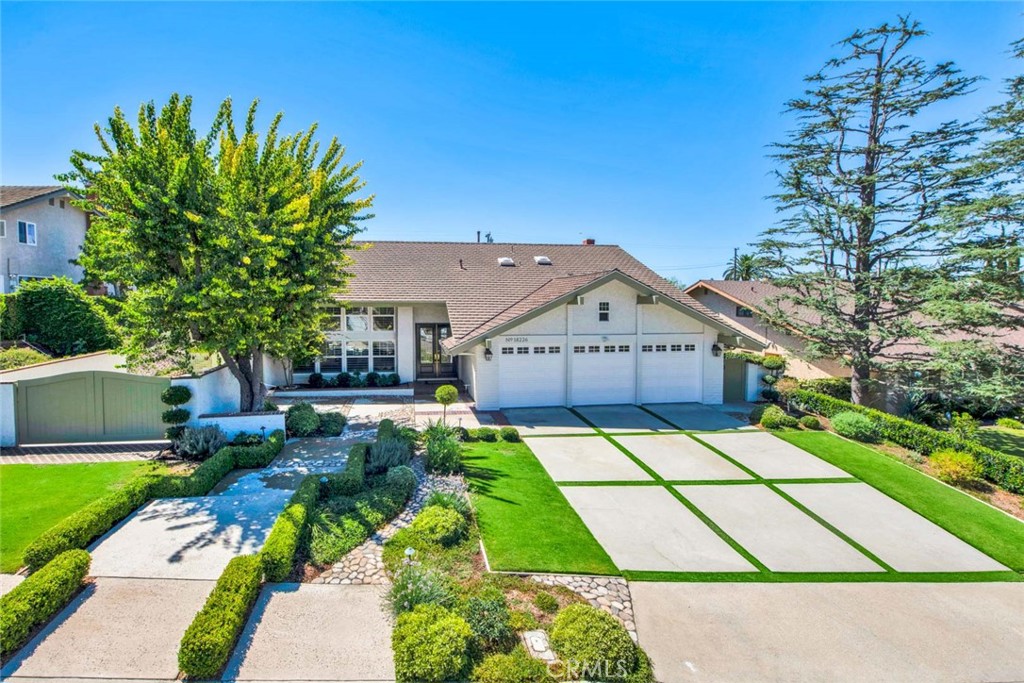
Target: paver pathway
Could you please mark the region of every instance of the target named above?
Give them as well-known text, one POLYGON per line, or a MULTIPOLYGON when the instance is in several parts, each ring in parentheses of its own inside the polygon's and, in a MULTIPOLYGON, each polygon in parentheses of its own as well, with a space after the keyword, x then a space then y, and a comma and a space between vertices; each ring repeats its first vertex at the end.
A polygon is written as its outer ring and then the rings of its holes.
POLYGON ((168 442, 146 442, 140 443, 97 444, 60 444, 41 446, 6 447, 0 450, 0 464, 33 464, 37 465, 135 461, 156 458, 166 447, 168 442))

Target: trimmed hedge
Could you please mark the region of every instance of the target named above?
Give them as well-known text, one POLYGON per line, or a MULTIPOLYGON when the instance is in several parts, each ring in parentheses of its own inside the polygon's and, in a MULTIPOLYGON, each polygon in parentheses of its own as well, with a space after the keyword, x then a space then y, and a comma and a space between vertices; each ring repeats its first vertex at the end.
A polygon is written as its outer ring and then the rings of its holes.
POLYGON ((415 487, 415 477, 398 477, 388 484, 359 494, 351 498, 341 497, 333 503, 345 511, 340 514, 320 510, 312 525, 312 538, 310 544, 310 556, 316 563, 325 564, 334 562, 366 540, 374 531, 399 514, 415 487))
POLYGON ((412 611, 399 615, 392 636, 396 680, 401 682, 412 681, 435 683, 466 679, 471 662, 470 652, 473 635, 470 625, 458 614, 441 606, 430 604, 420 604, 412 611))
POLYGON ((875 424, 880 437, 927 456, 938 450, 955 450, 969 453, 981 463, 985 478, 1015 493, 1024 493, 1024 459, 1004 454, 973 441, 964 441, 951 434, 874 409, 861 406, 825 395, 799 389, 788 389, 783 394, 784 399, 806 411, 811 412, 830 418, 838 413, 852 411, 869 417, 875 424))
POLYGON ((22 282, 15 293, 4 296, 3 321, 0 325, 5 339, 16 339, 23 335, 27 340, 40 344, 61 357, 117 348, 121 343, 121 332, 116 323, 103 307, 80 286, 65 277, 60 277, 22 282))
POLYGON ((588 680, 601 681, 621 679, 628 676, 629 681, 651 680, 649 672, 645 671, 645 655, 633 641, 621 623, 610 614, 587 604, 572 604, 560 611, 554 619, 550 635, 551 647, 562 661, 584 675, 588 680))
POLYGON ((0 599, 0 657, 6 657, 25 643, 34 628, 45 623, 58 611, 65 606, 79 588, 89 569, 91 558, 85 550, 71 550, 59 554, 0 599))
POLYGON ((328 480, 325 493, 326 497, 341 496, 352 496, 357 494, 365 488, 365 468, 369 445, 365 443, 356 443, 350 450, 346 463, 346 467, 344 471, 338 474, 332 474, 326 475, 328 480))
POLYGON ((224 447, 197 467, 190 476, 143 477, 130 481, 123 487, 98 499, 47 530, 28 546, 25 555, 26 564, 34 571, 40 568, 59 554, 68 550, 86 547, 92 540, 109 531, 112 527, 151 499, 165 497, 190 497, 206 495, 222 478, 237 467, 264 467, 279 453, 284 444, 284 433, 277 429, 262 445, 249 447, 231 446, 224 447))
POLYGON ((309 521, 319 497, 320 488, 319 475, 310 475, 305 478, 275 522, 259 555, 268 581, 277 582, 284 582, 291 572, 295 562, 295 556, 309 527, 309 521))
POLYGON ((199 678, 214 678, 226 665, 249 612, 259 593, 262 580, 262 566, 260 558, 254 554, 234 558, 228 563, 204 605, 186 631, 179 646, 178 663, 180 670, 188 676, 199 678))

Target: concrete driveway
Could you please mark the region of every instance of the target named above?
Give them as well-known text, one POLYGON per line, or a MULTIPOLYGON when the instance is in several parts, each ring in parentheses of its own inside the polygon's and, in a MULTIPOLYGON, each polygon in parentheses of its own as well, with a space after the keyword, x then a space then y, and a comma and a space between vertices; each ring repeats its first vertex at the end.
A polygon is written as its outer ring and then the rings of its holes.
POLYGON ((1024 583, 850 583, 754 584, 732 583, 630 583, 639 641, 653 660, 658 682, 708 681, 745 683, 751 681, 817 681, 861 683, 868 681, 936 682, 1024 681, 1024 583))

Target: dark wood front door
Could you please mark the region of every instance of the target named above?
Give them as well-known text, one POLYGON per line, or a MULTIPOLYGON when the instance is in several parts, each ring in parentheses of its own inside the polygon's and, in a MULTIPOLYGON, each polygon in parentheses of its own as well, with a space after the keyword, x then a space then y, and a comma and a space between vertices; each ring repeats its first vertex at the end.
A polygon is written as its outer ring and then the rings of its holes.
POLYGON ((455 378, 457 373, 454 358, 444 352, 441 343, 451 335, 450 324, 417 324, 417 379, 430 379, 455 378))

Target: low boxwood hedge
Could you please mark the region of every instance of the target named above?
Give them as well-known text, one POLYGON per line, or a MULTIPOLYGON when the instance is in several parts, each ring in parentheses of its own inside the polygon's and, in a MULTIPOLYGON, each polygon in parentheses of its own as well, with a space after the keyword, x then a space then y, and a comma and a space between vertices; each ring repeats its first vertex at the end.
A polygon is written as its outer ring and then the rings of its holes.
POLYGON ((268 581, 281 582, 286 580, 294 566, 296 553, 308 531, 308 524, 319 497, 320 486, 319 475, 310 475, 305 478, 275 522, 260 553, 264 571, 268 581))
POLYGON ((441 606, 430 604, 421 604, 411 611, 399 615, 392 636, 396 680, 401 682, 412 681, 434 683, 467 679, 471 662, 472 631, 470 625, 458 614, 441 606))
POLYGON ((192 497, 205 495, 229 472, 238 467, 261 467, 267 465, 280 451, 284 444, 284 432, 277 430, 269 435, 267 441, 257 446, 226 446, 197 467, 190 476, 141 477, 129 482, 123 487, 98 499, 84 508, 66 518, 42 534, 27 547, 25 555, 26 563, 34 572, 62 552, 86 546, 152 498, 175 497, 192 497))
POLYGON ((254 554, 233 558, 225 568, 203 607, 187 629, 181 641, 178 653, 178 664, 181 671, 190 677, 201 678, 215 678, 227 663, 250 610, 259 594, 263 572, 260 558, 254 554))
POLYGON ((59 554, 0 599, 0 657, 4 658, 23 645, 34 628, 45 623, 58 611, 65 606, 81 585, 89 569, 91 558, 87 551, 75 549, 59 554))
POLYGON ((351 447, 346 463, 346 469, 341 473, 327 475, 326 496, 352 496, 362 491, 365 487, 365 470, 369 444, 363 443, 357 443, 351 447))
POLYGON ((787 389, 781 397, 804 410, 830 418, 840 413, 853 411, 866 416, 874 422, 879 437, 928 456, 938 450, 954 450, 969 453, 981 463, 984 478, 1014 493, 1024 493, 1024 459, 1005 454, 982 445, 974 441, 962 440, 951 434, 874 409, 861 406, 825 395, 800 389, 787 389))

